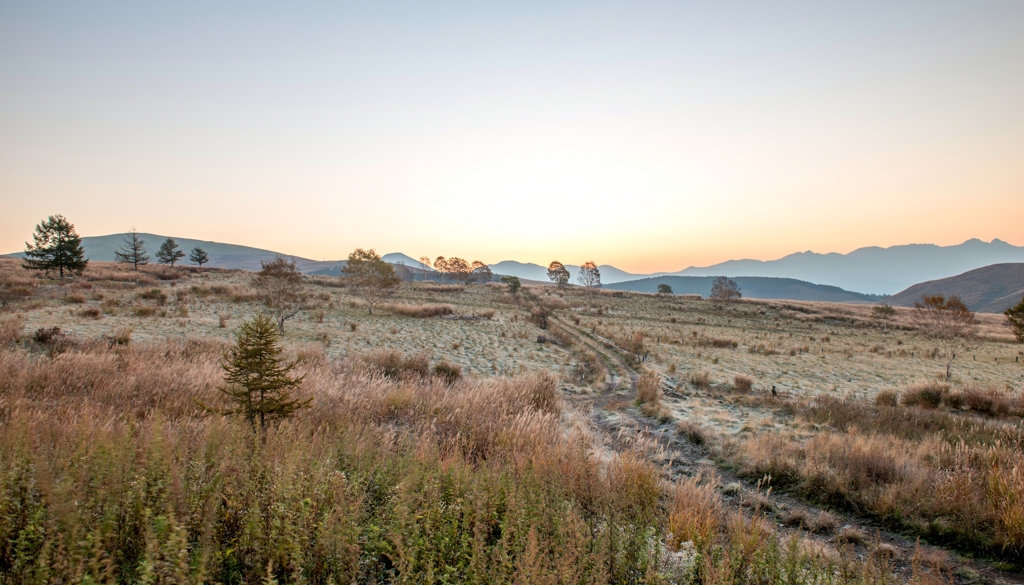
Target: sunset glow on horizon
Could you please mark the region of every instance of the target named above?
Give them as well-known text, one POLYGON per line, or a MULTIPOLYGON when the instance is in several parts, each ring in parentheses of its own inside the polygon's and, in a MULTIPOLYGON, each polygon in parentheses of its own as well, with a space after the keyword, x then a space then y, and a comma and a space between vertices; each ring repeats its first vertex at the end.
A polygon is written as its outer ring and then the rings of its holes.
POLYGON ((540 3, 483 7, 475 3, 432 8, 419 3, 362 5, 138 4, 6 3, 0 14, 0 253, 21 251, 35 224, 50 214, 64 214, 83 236, 139 231, 253 246, 320 260, 344 258, 355 246, 416 256, 457 255, 471 260, 610 264, 633 273, 676 270, 742 258, 770 260, 798 251, 848 252, 861 247, 924 243, 955 245, 972 238, 1024 242, 1024 2, 850 3, 844 8, 813 3, 540 3))

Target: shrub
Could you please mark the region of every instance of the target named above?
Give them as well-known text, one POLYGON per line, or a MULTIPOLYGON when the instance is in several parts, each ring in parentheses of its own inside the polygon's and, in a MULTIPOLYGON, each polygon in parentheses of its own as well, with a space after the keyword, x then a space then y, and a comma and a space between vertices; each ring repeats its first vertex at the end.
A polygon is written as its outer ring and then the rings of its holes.
POLYGON ((551 312, 548 308, 541 306, 532 309, 530 314, 529 321, 543 330, 548 328, 548 322, 551 312))
POLYGON ((85 307, 78 311, 77 314, 83 317, 97 319, 102 316, 102 310, 98 307, 93 306, 91 307, 85 307))
POLYGON ((65 297, 65 298, 69 303, 76 304, 83 304, 86 300, 85 296, 80 294, 72 294, 65 297))
POLYGON ((734 377, 734 386, 737 391, 744 392, 751 392, 753 385, 753 378, 747 375, 740 374, 734 377))
POLYGON ((881 390, 875 397, 874 403, 878 406, 896 407, 898 404, 898 394, 892 390, 887 389, 885 390, 881 390))
POLYGON ((395 379, 424 378, 430 373, 429 360, 426 354, 418 353, 406 355, 396 350, 382 350, 360 356, 356 359, 370 372, 389 378, 395 379))
POLYGON ((637 387, 638 399, 641 404, 659 404, 661 397, 661 380, 659 375, 655 371, 647 370, 638 378, 637 387))
POLYGON ((692 542, 700 546, 710 545, 714 540, 720 528, 722 513, 721 499, 713 486, 718 482, 713 479, 707 482, 699 475, 677 482, 673 487, 668 509, 668 530, 670 535, 668 543, 671 550, 678 550, 683 542, 692 542))
POLYGON ((142 317, 150 317, 156 314, 156 309, 152 307, 143 306, 141 307, 137 307, 132 310, 135 316, 142 317))
POLYGON ((24 326, 24 320, 19 316, 16 317, 0 320, 0 349, 14 343, 20 339, 24 326))
POLYGON ((945 383, 932 380, 921 380, 908 385, 903 391, 901 395, 901 402, 907 406, 918 406, 928 408, 937 408, 941 404, 943 396, 948 389, 945 383))
POLYGON ((967 386, 963 390, 965 404, 968 409, 979 413, 989 415, 1004 416, 1010 412, 1012 404, 1009 396, 1003 391, 996 387, 991 387, 981 388, 974 386, 967 386))
POLYGON ((55 339, 64 335, 62 331, 58 326, 47 328, 41 328, 37 329, 33 336, 34 341, 45 345, 50 343, 55 339))
POLYGON ((703 370, 699 371, 691 371, 688 376, 688 382, 695 387, 701 389, 707 389, 711 383, 711 372, 707 370, 703 370))
POLYGON ((139 294, 139 298, 147 300, 155 301, 161 306, 167 303, 167 295, 160 290, 154 288, 139 294))
POLYGON ((439 377, 449 384, 453 384, 460 379, 462 374, 461 367, 450 363, 446 361, 443 361, 436 364, 433 368, 434 375, 439 377))
POLYGON ((402 304, 387 304, 382 306, 383 309, 396 314, 416 318, 428 318, 454 314, 455 310, 453 306, 449 304, 420 304, 416 305, 402 304))

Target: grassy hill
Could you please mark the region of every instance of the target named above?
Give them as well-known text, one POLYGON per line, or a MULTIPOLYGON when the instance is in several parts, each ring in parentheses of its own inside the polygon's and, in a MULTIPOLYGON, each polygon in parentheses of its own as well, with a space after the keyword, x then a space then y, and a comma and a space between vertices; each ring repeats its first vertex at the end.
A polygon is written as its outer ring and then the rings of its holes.
POLYGON ((916 284, 893 296, 888 301, 890 305, 910 307, 925 294, 958 295, 973 311, 987 313, 1000 313, 1019 302, 1024 295, 1024 263, 1004 263, 983 267, 950 277, 916 284))
MULTIPOLYGON (((765 277, 735 277, 744 298, 775 299, 858 303, 875 302, 882 297, 848 291, 829 285, 820 285, 794 279, 765 277)), ((672 287, 674 294, 699 294, 705 297, 710 295, 712 284, 715 277, 709 276, 659 276, 649 278, 605 285, 604 289, 644 292, 657 292, 658 285, 667 284, 672 287)))
MULTIPOLYGON (((278 256, 295 259, 300 270, 307 273, 343 265, 345 261, 318 261, 253 247, 209 241, 174 237, 177 244, 187 254, 194 247, 199 247, 205 250, 210 258, 209 267, 250 270, 260 270, 260 261, 271 260, 278 256)), ((86 257, 91 260, 100 262, 115 261, 114 253, 122 245, 124 234, 112 234, 101 236, 82 237, 82 245, 86 252, 86 257)), ((150 256, 151 262, 155 262, 155 252, 169 236, 147 233, 138 234, 145 242, 145 247, 150 256)), ((21 257, 23 253, 15 253, 8 256, 21 257)), ((184 263, 189 263, 186 256, 184 263)))

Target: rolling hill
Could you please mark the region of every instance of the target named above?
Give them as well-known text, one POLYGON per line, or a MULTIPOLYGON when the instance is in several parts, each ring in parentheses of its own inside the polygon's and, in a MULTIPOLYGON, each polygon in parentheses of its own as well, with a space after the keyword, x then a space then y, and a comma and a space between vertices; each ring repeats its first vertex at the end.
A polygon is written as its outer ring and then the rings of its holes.
MULTIPOLYGON (((186 254, 194 247, 199 247, 205 250, 210 258, 209 267, 251 270, 260 270, 260 261, 271 260, 280 255, 290 259, 294 258, 300 270, 307 273, 344 265, 344 261, 318 261, 247 246, 184 238, 174 237, 177 244, 186 254)), ((86 257, 94 261, 115 261, 114 251, 118 250, 123 240, 124 234, 113 234, 109 235, 82 237, 82 243, 86 257)), ((145 242, 145 247, 150 256, 150 261, 155 262, 154 255, 159 246, 168 236, 146 233, 138 234, 145 242)), ((8 256, 22 257, 24 253, 15 253, 8 256)), ((184 263, 188 263, 187 256, 184 263)))
MULTIPOLYGON (((820 285, 788 278, 758 277, 734 277, 744 298, 773 299, 859 303, 877 302, 878 296, 853 292, 829 285, 820 285)), ((699 294, 705 297, 710 295, 714 276, 659 276, 602 286, 603 289, 643 292, 657 292, 658 284, 667 284, 672 287, 674 294, 699 294)))
POLYGON ((950 277, 916 284, 889 298, 887 302, 894 306, 912 307, 924 294, 941 294, 945 296, 958 295, 973 311, 987 313, 1000 313, 1021 301, 1024 296, 1024 263, 1004 263, 983 267, 950 277))

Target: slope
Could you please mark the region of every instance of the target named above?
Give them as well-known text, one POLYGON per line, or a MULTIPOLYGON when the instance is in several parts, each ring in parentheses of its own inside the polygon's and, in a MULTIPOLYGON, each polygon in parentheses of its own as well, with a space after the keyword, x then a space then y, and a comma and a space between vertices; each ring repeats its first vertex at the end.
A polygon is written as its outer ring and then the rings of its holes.
POLYGON ((1024 295, 1024 263, 1002 263, 976 269, 951 277, 916 284, 889 298, 887 302, 892 305, 910 307, 924 295, 941 294, 947 297, 953 295, 959 296, 973 311, 987 313, 1000 313, 1019 302, 1024 295))

